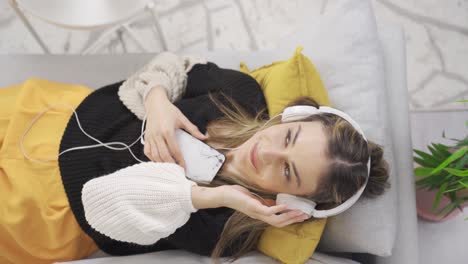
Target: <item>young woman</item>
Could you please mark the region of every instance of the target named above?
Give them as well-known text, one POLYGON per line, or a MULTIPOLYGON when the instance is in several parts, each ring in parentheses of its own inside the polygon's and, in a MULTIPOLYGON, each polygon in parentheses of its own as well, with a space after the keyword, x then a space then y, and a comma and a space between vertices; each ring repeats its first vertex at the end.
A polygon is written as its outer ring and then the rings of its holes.
MULTIPOLYGON (((249 76, 237 71, 219 68, 216 64, 197 58, 165 52, 160 54, 127 79, 78 96, 78 92, 55 89, 58 97, 51 96, 54 88, 23 88, 27 85, 0 90, 0 196, 2 200, 0 223, 0 263, 46 263, 84 258, 100 249, 112 255, 129 255, 171 249, 183 249, 216 259, 225 256, 237 258, 254 249, 261 234, 269 224, 278 227, 307 220, 310 216, 274 203, 276 193, 295 194, 332 207, 351 197, 364 184, 367 173, 367 160, 371 157, 370 177, 364 192, 367 197, 381 195, 389 185, 387 165, 380 145, 365 140, 348 122, 336 115, 324 113, 293 122, 281 123, 279 118, 267 119, 265 98, 257 82, 249 76), (225 154, 226 160, 211 184, 198 183, 185 178, 184 169, 185 164, 174 136, 176 128, 181 128, 225 154), (59 155, 56 162, 45 162, 38 156, 30 157, 46 143, 29 144, 30 149, 20 150, 21 133, 12 133, 25 130, 31 119, 56 100, 66 100, 75 104, 79 120, 69 111, 58 109, 46 113, 57 117, 46 125, 50 131, 58 131, 59 139, 49 141, 50 145, 56 144, 59 155), (141 162, 137 161, 128 150, 118 151, 102 147, 66 151, 74 147, 94 145, 94 141, 82 133, 80 126, 93 137, 103 142, 125 142, 141 162), (139 137, 146 116, 145 145, 132 143, 139 137)), ((311 98, 302 97, 289 104, 319 106, 311 98)), ((26 137, 37 138, 45 136, 44 130, 32 131, 26 137)))

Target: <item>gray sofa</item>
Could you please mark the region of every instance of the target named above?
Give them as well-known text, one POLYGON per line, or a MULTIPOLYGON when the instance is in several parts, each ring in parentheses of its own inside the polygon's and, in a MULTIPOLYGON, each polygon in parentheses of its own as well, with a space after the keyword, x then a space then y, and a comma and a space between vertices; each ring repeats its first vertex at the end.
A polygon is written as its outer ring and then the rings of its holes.
MULTIPOLYGON (((306 263, 372 263, 414 264, 418 263, 417 223, 414 190, 414 183, 411 175, 413 167, 408 106, 408 98, 406 84, 406 58, 403 32, 400 28, 393 26, 386 26, 378 31, 383 45, 385 56, 386 86, 386 99, 390 122, 390 135, 394 152, 395 170, 398 176, 396 186, 398 195, 397 206, 398 217, 396 242, 391 257, 379 257, 374 255, 361 253, 327 253, 330 257, 322 253, 313 254, 315 258, 306 263)), ((0 55, 0 68, 2 75, 0 79, 0 87, 18 84, 31 77, 35 77, 68 83, 76 83, 95 88, 126 78, 133 72, 144 64, 153 54, 123 54, 121 55, 91 55, 87 56, 65 55, 0 55)), ((269 56, 269 52, 254 52, 216 51, 205 53, 210 60, 217 62, 220 66, 238 69, 238 58, 247 56, 260 58, 269 56)), ((209 263, 202 257, 198 258, 184 252, 173 251, 151 255, 155 258, 173 263, 209 263)), ((92 264, 105 263, 151 263, 141 256, 132 259, 124 257, 114 258, 109 258, 102 252, 98 252, 93 259, 82 260, 75 263, 88 263, 92 264)), ((272 260, 256 253, 236 263, 271 263, 272 260)))

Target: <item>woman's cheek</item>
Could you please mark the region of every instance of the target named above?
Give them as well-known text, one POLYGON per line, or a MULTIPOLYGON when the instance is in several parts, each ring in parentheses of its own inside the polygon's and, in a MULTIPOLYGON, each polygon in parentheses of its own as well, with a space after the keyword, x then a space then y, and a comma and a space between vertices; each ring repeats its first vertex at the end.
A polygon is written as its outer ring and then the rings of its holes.
POLYGON ((264 171, 263 176, 262 174, 257 183, 257 184, 270 191, 274 191, 278 189, 277 186, 278 188, 279 183, 277 182, 278 180, 275 176, 271 170, 266 170, 268 171, 264 171))

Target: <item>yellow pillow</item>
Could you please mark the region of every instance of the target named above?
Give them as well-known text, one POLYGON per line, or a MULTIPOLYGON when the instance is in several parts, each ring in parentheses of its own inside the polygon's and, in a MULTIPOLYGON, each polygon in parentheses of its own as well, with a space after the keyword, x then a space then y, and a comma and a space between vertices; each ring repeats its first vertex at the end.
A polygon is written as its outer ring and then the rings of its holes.
POLYGON ((257 245, 257 249, 261 252, 286 264, 303 264, 312 256, 319 242, 327 220, 326 218, 322 218, 299 223, 292 224, 281 228, 270 226, 263 232, 257 245))
MULTIPOLYGON (((316 100, 319 105, 331 106, 327 92, 320 78, 319 74, 309 59, 301 53, 303 47, 298 47, 290 59, 283 61, 279 61, 252 71, 248 69, 245 63, 241 63, 241 71, 250 75, 259 83, 264 93, 269 113, 271 117, 281 112, 290 101, 300 96, 309 96, 316 100)), ((259 251, 269 256, 288 264, 304 263, 312 256, 323 232, 326 223, 326 219, 316 219, 279 228, 271 226, 266 229, 262 234, 257 247, 259 251)))
POLYGON ((272 64, 264 66, 255 70, 250 71, 243 61, 241 62, 240 71, 250 75, 259 83, 263 91, 266 100, 269 116, 271 117, 281 112, 288 103, 299 96, 309 96, 316 100, 319 105, 324 105, 329 106, 331 105, 328 95, 317 71, 311 61, 301 53, 304 47, 298 47, 292 57, 288 60, 273 62, 272 64))

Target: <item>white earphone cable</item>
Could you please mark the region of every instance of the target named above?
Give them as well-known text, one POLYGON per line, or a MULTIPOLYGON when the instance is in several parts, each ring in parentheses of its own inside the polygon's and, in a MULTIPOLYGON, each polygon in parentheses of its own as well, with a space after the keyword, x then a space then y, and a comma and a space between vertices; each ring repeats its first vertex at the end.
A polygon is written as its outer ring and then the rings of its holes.
POLYGON ((20 147, 22 152, 25 157, 32 161, 39 162, 43 162, 54 161, 58 159, 58 157, 64 153, 74 150, 83 149, 93 148, 103 146, 110 149, 115 150, 123 150, 128 149, 133 157, 138 161, 142 163, 143 161, 137 158, 134 154, 130 148, 136 143, 137 143, 140 138, 142 139, 144 134, 143 127, 145 123, 146 119, 146 113, 144 119, 142 126, 142 132, 140 136, 129 146, 124 143, 120 142, 114 142, 104 143, 88 134, 82 127, 79 121, 78 115, 71 105, 64 103, 60 102, 55 104, 51 105, 45 110, 36 116, 23 134, 20 143, 20 147), (79 127, 84 134, 93 140, 99 143, 94 145, 74 147, 63 151, 59 153, 57 157, 52 158, 43 160, 36 159, 29 157, 24 149, 23 142, 26 135, 32 127, 35 122, 44 114, 52 108, 59 104, 64 105, 70 108, 74 112, 79 127), (122 148, 112 147, 107 145, 118 144, 126 146, 122 148))

